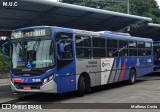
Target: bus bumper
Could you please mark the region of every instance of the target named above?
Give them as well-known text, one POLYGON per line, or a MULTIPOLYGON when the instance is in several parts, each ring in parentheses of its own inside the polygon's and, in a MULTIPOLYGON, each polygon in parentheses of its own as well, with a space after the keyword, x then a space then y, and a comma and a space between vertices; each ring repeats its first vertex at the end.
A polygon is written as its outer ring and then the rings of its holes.
MULTIPOLYGON (((57 84, 52 80, 43 85, 39 87, 39 89, 29 89, 31 90, 18 89, 15 84, 11 81, 11 88, 13 92, 20 92, 24 93, 22 92, 36 93, 57 93, 57 84)), ((21 85, 24 86, 26 85, 21 85)), ((32 84, 31 87, 32 88, 32 84)))

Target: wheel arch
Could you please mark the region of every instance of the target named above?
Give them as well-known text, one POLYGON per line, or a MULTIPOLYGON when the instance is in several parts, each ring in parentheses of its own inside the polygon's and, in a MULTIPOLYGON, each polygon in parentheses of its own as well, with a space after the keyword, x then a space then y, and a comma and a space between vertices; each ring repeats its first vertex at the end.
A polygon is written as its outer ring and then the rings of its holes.
POLYGON ((91 79, 89 75, 90 74, 86 72, 82 72, 79 77, 78 80, 77 86, 78 85, 80 77, 82 77, 83 75, 84 79, 85 83, 86 83, 88 88, 85 89, 89 89, 89 88, 91 85, 91 79))

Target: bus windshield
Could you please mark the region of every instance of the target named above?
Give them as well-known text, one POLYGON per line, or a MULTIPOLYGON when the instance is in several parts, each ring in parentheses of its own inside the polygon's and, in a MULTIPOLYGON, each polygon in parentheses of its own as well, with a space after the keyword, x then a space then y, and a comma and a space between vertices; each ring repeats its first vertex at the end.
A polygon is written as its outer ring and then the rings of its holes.
POLYGON ((12 47, 12 67, 15 68, 40 68, 52 66, 54 63, 54 48, 52 40, 40 40, 40 39, 38 40, 27 41, 21 42, 13 42, 12 47))

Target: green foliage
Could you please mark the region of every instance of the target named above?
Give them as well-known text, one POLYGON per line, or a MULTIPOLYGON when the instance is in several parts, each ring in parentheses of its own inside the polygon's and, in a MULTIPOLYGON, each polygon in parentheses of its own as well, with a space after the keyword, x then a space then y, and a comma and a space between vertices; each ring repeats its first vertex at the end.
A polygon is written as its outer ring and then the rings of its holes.
MULTIPOLYGON (((4 69, 8 69, 10 65, 10 62, 7 60, 3 58, 2 53, 1 46, 0 48, 0 70, 4 69), (3 69, 3 67, 4 67, 4 68, 3 69)), ((6 50, 8 55, 9 55, 9 49, 6 50)), ((0 45, 2 45, 2 43, 4 42, 0 41, 0 45)))
MULTIPOLYGON (((156 1, 154 0, 130 0, 130 13, 134 15, 136 15, 150 17, 152 18, 154 23, 156 23, 160 24, 160 10, 156 1)), ((118 12, 127 13, 127 0, 62 0, 62 2, 74 4, 90 7, 96 8, 100 8, 102 9, 114 11, 118 12)))

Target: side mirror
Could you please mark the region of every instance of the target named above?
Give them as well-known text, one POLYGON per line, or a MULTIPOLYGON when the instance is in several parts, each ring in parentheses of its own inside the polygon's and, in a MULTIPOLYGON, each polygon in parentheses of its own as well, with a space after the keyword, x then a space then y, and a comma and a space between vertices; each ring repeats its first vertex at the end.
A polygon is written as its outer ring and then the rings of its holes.
POLYGON ((10 60, 10 58, 8 58, 5 54, 5 46, 11 43, 8 41, 3 44, 2 45, 2 55, 5 59, 10 60))
POLYGON ((60 43, 59 46, 59 48, 61 55, 64 51, 64 43, 60 43))

